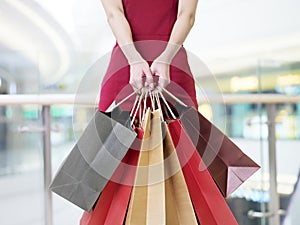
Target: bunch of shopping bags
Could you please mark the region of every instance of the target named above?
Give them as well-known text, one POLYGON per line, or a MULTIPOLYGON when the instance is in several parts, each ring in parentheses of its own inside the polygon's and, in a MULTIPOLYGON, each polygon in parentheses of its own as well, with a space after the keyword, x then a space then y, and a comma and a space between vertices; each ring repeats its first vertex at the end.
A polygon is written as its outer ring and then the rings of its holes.
POLYGON ((233 225, 237 223, 224 198, 230 194, 260 167, 247 156, 226 136, 192 107, 187 107, 171 93, 165 89, 164 93, 146 91, 136 97, 131 112, 122 111, 119 106, 121 102, 109 113, 97 111, 80 138, 58 171, 51 185, 51 190, 85 210, 84 214, 81 220, 81 225, 94 225, 151 224, 155 225, 160 224, 174 225, 178 224, 225 225, 233 225), (166 99, 166 93, 170 99, 166 99))

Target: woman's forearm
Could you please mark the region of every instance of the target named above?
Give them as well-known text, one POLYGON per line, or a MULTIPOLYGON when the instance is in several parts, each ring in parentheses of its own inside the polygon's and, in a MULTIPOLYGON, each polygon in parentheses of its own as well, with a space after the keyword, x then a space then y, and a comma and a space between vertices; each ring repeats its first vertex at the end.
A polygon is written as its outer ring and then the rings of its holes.
POLYGON ((166 62, 164 63, 170 64, 173 58, 176 54, 184 42, 194 24, 197 4, 197 0, 179 0, 178 12, 177 19, 173 27, 170 38, 169 37, 169 42, 166 48, 163 53, 159 56, 157 60, 161 62, 166 62))
POLYGON ((122 2, 121 0, 101 0, 105 11, 106 12, 107 20, 116 39, 119 45, 125 45, 131 43, 132 43, 132 34, 131 29, 127 20, 125 17, 122 2))
POLYGON ((170 82, 170 65, 174 57, 177 53, 181 47, 186 38, 190 31, 194 23, 197 3, 197 0, 179 0, 178 11, 177 19, 173 27, 169 41, 165 49, 154 61, 151 66, 152 73, 159 76, 158 85, 157 83, 156 89, 160 91, 167 86, 170 82))
POLYGON ((198 0, 179 0, 178 11, 177 19, 173 27, 169 41, 171 43, 175 44, 182 45, 189 33, 194 24, 196 11, 197 4, 198 0))
POLYGON ((121 0, 102 0, 102 3, 105 10, 107 16, 107 20, 115 37, 117 42, 122 50, 130 65, 131 64, 143 61, 143 59, 139 53, 136 49, 133 43, 132 34, 130 26, 124 14, 123 6, 121 0))
POLYGON ((132 41, 133 43, 131 30, 127 20, 121 12, 117 12, 112 15, 108 16, 108 18, 107 19, 113 33, 119 45, 121 46, 132 43, 132 41))
POLYGON ((123 6, 122 0, 102 0, 103 7, 106 13, 108 22, 115 37, 130 66, 130 76, 129 83, 135 91, 140 92, 144 86, 149 86, 152 90, 153 86, 153 80, 149 65, 142 57, 136 49, 133 41, 131 29, 129 24, 125 16, 123 6), (146 76, 146 80, 142 80, 144 75, 146 76))
POLYGON ((191 15, 180 15, 174 25, 169 41, 169 42, 174 44, 181 45, 183 44, 191 29, 194 23, 194 17, 191 15))

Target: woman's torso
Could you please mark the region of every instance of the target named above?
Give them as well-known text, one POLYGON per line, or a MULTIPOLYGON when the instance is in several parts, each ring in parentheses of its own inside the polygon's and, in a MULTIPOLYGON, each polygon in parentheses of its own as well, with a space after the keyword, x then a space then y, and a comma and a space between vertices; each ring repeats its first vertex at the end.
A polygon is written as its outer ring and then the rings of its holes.
POLYGON ((172 29, 177 17, 178 5, 178 0, 122 0, 125 13, 125 15, 128 21, 132 31, 134 41, 147 40, 157 40, 168 41, 171 33, 172 29))

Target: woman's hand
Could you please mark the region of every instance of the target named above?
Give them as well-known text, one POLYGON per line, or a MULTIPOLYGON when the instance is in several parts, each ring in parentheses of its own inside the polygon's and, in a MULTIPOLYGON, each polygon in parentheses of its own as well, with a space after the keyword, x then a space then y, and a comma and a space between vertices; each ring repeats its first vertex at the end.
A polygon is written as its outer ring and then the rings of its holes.
POLYGON ((157 59, 155 60, 154 60, 150 68, 152 72, 153 75, 158 76, 158 81, 154 88, 156 88, 154 89, 160 91, 164 88, 170 83, 170 66, 167 62, 163 62, 158 59, 157 59))
POLYGON ((147 87, 151 89, 149 90, 153 90, 154 86, 153 81, 153 76, 150 69, 149 64, 144 60, 130 64, 130 78, 129 82, 135 91, 140 92, 140 91, 143 87, 147 87))
POLYGON ((136 49, 134 43, 132 42, 125 45, 120 46, 120 47, 126 58, 130 67, 130 78, 129 82, 130 84, 136 92, 140 92, 140 90, 144 87, 148 87, 152 90, 154 85, 153 84, 153 76, 150 69, 149 65, 140 54, 136 49))
POLYGON ((171 43, 169 42, 164 50, 153 62, 150 68, 153 74, 157 76, 158 76, 158 82, 155 88, 159 91, 160 91, 166 87, 170 82, 170 65, 174 57, 177 53, 181 47, 182 46, 177 44, 171 43))

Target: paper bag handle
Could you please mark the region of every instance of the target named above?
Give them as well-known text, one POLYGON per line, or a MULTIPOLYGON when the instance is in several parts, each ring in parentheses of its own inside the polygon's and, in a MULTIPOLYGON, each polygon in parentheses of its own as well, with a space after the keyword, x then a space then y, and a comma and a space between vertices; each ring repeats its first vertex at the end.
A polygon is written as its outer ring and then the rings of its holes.
POLYGON ((112 111, 126 101, 135 94, 136 94, 136 91, 133 92, 119 102, 112 108, 112 111))
POLYGON ((161 92, 158 92, 158 93, 161 97, 163 99, 164 103, 169 111, 171 115, 173 118, 173 119, 177 119, 170 107, 168 103, 165 98, 161 92))
POLYGON ((130 116, 132 116, 131 125, 132 126, 137 115, 137 112, 142 110, 139 110, 141 105, 142 100, 145 94, 144 91, 142 94, 137 96, 136 101, 138 103, 133 104, 135 105, 135 108, 132 109, 130 116), (137 100, 138 98, 138 102, 137 100))
POLYGON ((184 106, 186 107, 188 106, 184 103, 178 98, 166 89, 164 88, 161 89, 166 93, 172 98, 179 103, 184 106))

